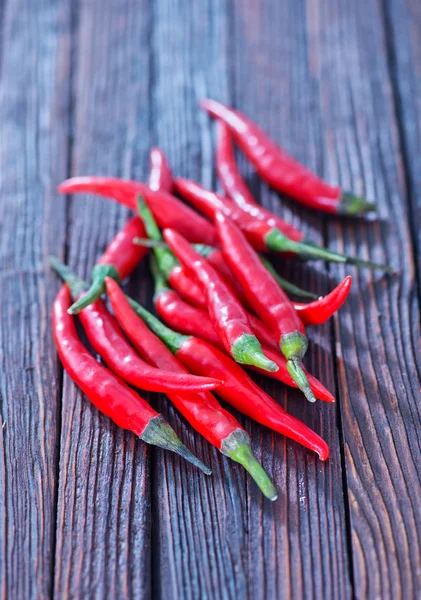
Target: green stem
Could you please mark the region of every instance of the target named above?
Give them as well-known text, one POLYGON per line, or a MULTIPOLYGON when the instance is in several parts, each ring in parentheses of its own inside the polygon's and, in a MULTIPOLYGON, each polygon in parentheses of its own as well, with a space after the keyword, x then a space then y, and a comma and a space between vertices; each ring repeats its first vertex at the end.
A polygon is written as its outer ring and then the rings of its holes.
POLYGON ((315 402, 316 400, 305 373, 302 367, 301 363, 308 347, 308 341, 305 335, 297 331, 282 335, 280 343, 281 350, 287 360, 287 369, 290 375, 297 385, 299 389, 303 392, 308 401, 315 402))
POLYGON ((109 277, 120 283, 120 278, 117 269, 112 264, 99 264, 94 266, 91 277, 92 281, 88 291, 73 304, 68 310, 69 314, 77 314, 82 310, 100 298, 105 292, 105 278, 109 277))
POLYGON ((270 479, 253 454, 250 445, 249 438, 245 431, 238 429, 224 439, 221 445, 221 452, 244 467, 252 477, 264 495, 272 501, 277 500, 277 491, 270 479))
POLYGON ((289 293, 299 297, 308 298, 313 300, 319 298, 316 294, 302 289, 287 280, 283 278, 278 274, 276 270, 267 258, 263 256, 260 256, 261 261, 266 268, 272 275, 283 290, 289 293))
POLYGON ((337 212, 341 214, 352 215, 352 216, 369 212, 376 211, 377 207, 375 203, 367 201, 365 198, 357 196, 353 192, 346 192, 346 191, 342 193, 341 199, 338 206, 337 212))
POLYGON ((89 284, 83 280, 73 273, 69 267, 57 259, 56 257, 50 256, 48 260, 50 265, 69 287, 73 300, 76 298, 89 287, 89 284))
POLYGON ((186 336, 174 331, 166 326, 158 319, 134 300, 128 296, 126 296, 132 308, 135 312, 148 326, 166 345, 175 355, 183 343, 189 339, 189 336, 186 336))
MULTIPOLYGON (((391 266, 379 263, 374 263, 370 261, 366 261, 357 257, 350 256, 350 255, 334 253, 335 254, 346 259, 345 262, 352 265, 363 268, 367 268, 373 270, 379 269, 384 271, 388 273, 394 274, 395 270, 391 266)), ((308 246, 312 246, 316 248, 320 247, 311 240, 303 239, 302 241, 308 246)))
POLYGON ((212 473, 211 469, 204 464, 187 449, 170 426, 169 424, 164 421, 162 415, 158 415, 155 417, 151 418, 145 429, 139 437, 145 442, 176 453, 200 469, 206 474, 209 475, 212 473))
POLYGON ((154 299, 160 294, 165 291, 169 290, 166 279, 159 268, 158 263, 155 256, 151 256, 149 261, 151 273, 153 278, 154 284, 154 299))
MULTIPOLYGON (((175 256, 162 239, 162 236, 159 228, 152 214, 142 196, 138 196, 138 213, 145 226, 146 232, 148 237, 152 243, 150 245, 153 249, 155 255, 160 269, 166 278, 167 278, 174 267, 178 265, 178 262, 175 256), (153 242, 159 243, 159 245, 152 245, 153 242), (160 245, 162 241, 163 246, 160 245)), ((138 243, 141 241, 138 237, 135 242, 138 243)))
POLYGON ((273 361, 266 357, 262 350, 261 345, 257 338, 253 335, 247 334, 242 334, 233 344, 231 347, 231 353, 235 361, 241 364, 252 365, 270 372, 275 372, 280 368, 273 361))

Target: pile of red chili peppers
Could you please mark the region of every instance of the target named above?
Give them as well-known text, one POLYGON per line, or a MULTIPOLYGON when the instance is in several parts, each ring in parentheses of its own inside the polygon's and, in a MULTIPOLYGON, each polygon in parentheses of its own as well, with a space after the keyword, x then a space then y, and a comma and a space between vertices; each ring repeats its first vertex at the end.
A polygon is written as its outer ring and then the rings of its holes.
POLYGON ((260 176, 276 190, 315 210, 354 215, 375 209, 374 204, 321 180, 276 145, 259 127, 241 113, 210 99, 201 105, 217 122, 216 168, 225 196, 205 189, 197 183, 180 178, 174 179, 164 153, 155 147, 150 153, 151 165, 148 183, 105 177, 75 177, 64 182, 58 187, 61 194, 90 193, 110 197, 137 212, 113 239, 92 269, 91 282, 86 283, 54 257, 49 262, 64 281, 53 305, 53 334, 60 358, 68 374, 99 410, 109 416, 116 424, 131 431, 147 443, 176 452, 209 475, 210 469, 187 449, 170 426, 133 388, 163 393, 201 435, 224 454, 245 467, 267 498, 275 500, 278 492, 252 452, 249 436, 238 420, 220 404, 221 400, 258 422, 316 452, 323 462, 329 455, 329 446, 319 435, 279 406, 249 374, 250 370, 300 389, 308 400, 334 402, 334 397, 303 365, 308 346, 306 327, 323 324, 339 310, 350 293, 352 279, 349 275, 326 296, 318 298, 281 277, 263 253, 279 252, 284 259, 325 260, 390 271, 389 267, 333 252, 306 239, 299 230, 257 203, 241 177, 234 154, 234 142, 240 147, 260 176), (120 286, 148 252, 152 253, 150 264, 155 285, 154 304, 157 317, 127 295, 120 286), (73 315, 77 315, 89 342, 104 364, 99 363, 79 340, 73 315), (289 299, 289 294, 313 301, 304 303, 289 299), (187 205, 173 194, 177 193, 202 214, 187 205), (102 297, 108 296, 110 310, 102 297))

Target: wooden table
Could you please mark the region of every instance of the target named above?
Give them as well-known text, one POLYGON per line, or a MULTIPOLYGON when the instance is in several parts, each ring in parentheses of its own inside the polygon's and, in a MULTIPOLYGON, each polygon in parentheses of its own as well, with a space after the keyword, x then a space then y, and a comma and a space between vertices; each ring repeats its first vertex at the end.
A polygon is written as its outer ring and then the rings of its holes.
MULTIPOLYGON (((0 4, 1 47, 0 86, 0 599, 89 598, 271 599, 416 598, 421 590, 420 534, 421 408, 420 377, 421 175, 421 3, 417 0, 246 0, 189 2, 178 0, 4 0, 0 4), (150 397, 192 449, 212 467, 214 476, 208 478, 176 457, 148 447, 101 416, 79 392, 58 363, 50 329, 50 308, 59 283, 46 264, 49 253, 65 259, 81 275, 86 277, 99 254, 128 217, 128 211, 98 197, 59 197, 55 186, 69 175, 100 174, 147 179, 149 147, 159 145, 167 153, 175 173, 217 186, 213 165, 214 127, 196 103, 206 95, 237 106, 261 124, 294 155, 328 179, 379 201, 379 220, 358 221, 328 218, 303 209, 266 188, 241 156, 241 168, 260 201, 299 226, 316 242, 372 260, 389 262, 401 271, 397 277, 327 265, 279 264, 282 274, 322 295, 348 272, 355 278, 350 300, 333 322, 312 330, 308 367, 337 395, 337 405, 306 404, 299 394, 262 378, 264 388, 328 440, 333 454, 326 465, 295 443, 240 417, 252 437, 255 452, 281 492, 277 503, 266 502, 242 469, 216 452, 175 413, 164 397, 150 397)), ((151 306, 151 282, 144 264, 130 284, 130 291, 151 306)))

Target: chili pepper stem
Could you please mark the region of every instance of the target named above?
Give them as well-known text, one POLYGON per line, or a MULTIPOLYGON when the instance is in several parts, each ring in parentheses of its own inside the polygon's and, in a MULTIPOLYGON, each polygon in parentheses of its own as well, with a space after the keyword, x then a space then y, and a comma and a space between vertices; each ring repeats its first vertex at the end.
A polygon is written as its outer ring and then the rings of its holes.
POLYGON ((337 212, 341 214, 354 215, 375 211, 377 210, 376 204, 368 201, 364 198, 356 195, 351 192, 344 191, 338 204, 337 208, 337 212))
POLYGON ((152 214, 143 197, 140 194, 137 198, 137 204, 138 214, 144 223, 145 229, 149 239, 145 240, 137 237, 134 241, 137 244, 152 247, 160 268, 165 276, 166 278, 171 271, 178 263, 178 262, 172 252, 168 247, 166 243, 162 240, 162 236, 159 228, 152 214))
POLYGON ((139 437, 145 442, 176 453, 186 460, 200 469, 206 474, 209 475, 212 473, 211 469, 205 465, 187 449, 170 426, 166 423, 161 415, 150 419, 145 429, 139 437))
MULTIPOLYGON (((48 260, 49 264, 58 275, 66 282, 69 287, 71 294, 72 298, 78 297, 83 291, 87 289, 88 285, 87 283, 72 272, 70 268, 66 265, 62 263, 56 257, 50 256, 48 260)), ((67 311, 70 312, 70 309, 67 311)))
POLYGON ((290 282, 280 276, 274 267, 268 259, 264 256, 260 256, 261 261, 266 268, 273 276, 276 280, 282 289, 296 296, 315 300, 319 297, 311 292, 302 289, 290 282))
POLYGON ((279 368, 274 362, 266 357, 261 348, 260 342, 254 336, 247 334, 243 334, 235 341, 231 348, 232 355, 236 362, 241 364, 252 365, 254 366, 270 372, 276 372, 279 368))
POLYGON ((179 349, 185 340, 189 337, 174 331, 168 328, 158 319, 134 300, 128 296, 126 296, 133 310, 161 340, 165 337, 165 343, 174 355, 179 349))
POLYGON ((302 367, 301 362, 306 352, 308 345, 308 340, 304 335, 297 331, 282 336, 280 346, 282 352, 287 360, 287 368, 289 373, 299 388, 304 394, 309 402, 315 402, 316 400, 305 373, 302 367))
MULTIPOLYGON (((345 254, 339 254, 333 251, 329 251, 338 256, 340 256, 346 259, 345 262, 358 267, 367 268, 372 270, 379 269, 391 274, 395 274, 396 272, 394 268, 389 265, 384 264, 380 263, 376 263, 355 257, 345 254)), ((305 246, 313 246, 319 249, 319 246, 312 241, 305 238, 301 241, 307 245, 305 246)))
POLYGON ((273 229, 265 236, 265 241, 268 249, 281 252, 291 252, 305 259, 322 259, 333 262, 345 263, 347 258, 323 248, 309 244, 305 244, 300 242, 295 242, 289 239, 277 229, 273 229))
POLYGON ((239 429, 230 434, 228 437, 223 440, 220 452, 242 465, 249 473, 265 496, 272 501, 276 500, 278 496, 277 491, 267 474, 254 456, 252 452, 247 434, 243 431, 239 429))
POLYGON ((100 298, 101 295, 105 293, 105 284, 104 282, 106 277, 110 277, 119 283, 120 279, 117 269, 112 264, 98 264, 93 267, 92 274, 92 283, 88 291, 69 308, 68 313, 73 315, 78 313, 85 308, 100 298))

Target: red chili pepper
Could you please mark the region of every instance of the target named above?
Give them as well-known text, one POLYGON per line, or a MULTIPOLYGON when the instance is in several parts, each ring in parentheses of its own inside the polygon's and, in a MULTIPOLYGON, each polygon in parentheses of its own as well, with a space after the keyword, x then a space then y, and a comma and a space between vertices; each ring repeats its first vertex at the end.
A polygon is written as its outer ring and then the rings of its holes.
MULTIPOLYGON (((329 294, 310 303, 293 302, 294 307, 304 325, 308 326, 323 324, 339 310, 348 297, 352 282, 352 277, 347 275, 329 294)), ((185 300, 195 307, 206 310, 207 306, 206 299, 198 285, 185 268, 181 266, 177 269, 167 270, 166 265, 171 261, 175 260, 172 253, 167 248, 155 247, 160 258, 162 252, 170 252, 171 258, 167 261, 158 260, 159 269, 172 288, 185 300)), ((242 301, 244 293, 241 287, 241 295, 236 291, 240 286, 231 271, 224 272, 221 268, 224 260, 223 252, 215 248, 216 259, 212 263, 216 271, 220 274, 243 305, 248 303, 242 301), (234 280, 237 284, 234 288, 230 285, 234 280), (231 281, 227 276, 231 273, 231 281)), ((277 344, 268 328, 254 315, 248 312, 249 321, 254 333, 261 343, 278 348, 277 344)), ((262 257, 259 257, 263 264, 279 284, 279 276, 271 264, 262 257)), ((200 249, 197 244, 193 246, 203 256, 207 256, 203 249, 210 248, 205 246, 200 249)), ((292 283, 290 289, 294 288, 292 283)))
MULTIPOLYGON (((221 350, 224 348, 213 326, 207 311, 192 306, 183 301, 175 292, 165 287, 165 283, 156 270, 153 269, 156 285, 154 300, 156 311, 163 321, 174 330, 187 335, 193 335, 206 341, 221 350)), ((250 365, 246 366, 261 374, 282 382, 291 387, 297 388, 297 385, 288 372, 286 360, 279 352, 279 348, 265 325, 256 317, 250 315, 253 330, 261 343, 264 353, 279 367, 277 372, 269 372, 250 365), (269 345, 263 343, 268 338, 269 345), (263 336, 259 336, 263 330, 263 336)), ((320 400, 331 402, 336 400, 323 384, 305 370, 306 375, 314 395, 320 400)))
POLYGON ((216 166, 218 177, 227 196, 245 211, 255 218, 262 220, 273 219, 273 227, 276 227, 285 235, 290 239, 296 241, 303 241, 305 235, 290 224, 286 222, 261 206, 256 202, 241 176, 236 162, 231 134, 228 127, 224 121, 218 119, 217 128, 216 166))
POLYGON ((287 360, 287 367, 290 374, 309 401, 314 402, 315 398, 301 365, 302 360, 306 352, 308 345, 305 329, 291 302, 272 276, 262 264, 258 256, 241 232, 230 219, 218 212, 216 216, 216 225, 221 244, 229 265, 242 286, 252 307, 256 313, 275 334, 282 352, 287 360))
POLYGON ((145 200, 161 228, 173 228, 178 231, 191 242, 205 243, 210 245, 217 246, 218 242, 214 226, 175 197, 163 191, 152 191, 148 185, 139 182, 109 177, 89 176, 87 177, 76 177, 66 180, 58 186, 58 191, 63 194, 86 193, 110 197, 135 211, 137 210, 137 196, 141 195, 145 200))
MULTIPOLYGON (((273 501, 277 496, 276 491, 268 477, 252 453, 248 435, 234 417, 224 409, 209 392, 183 394, 171 392, 167 395, 170 400, 194 428, 213 445, 224 454, 243 465, 257 483, 264 494, 273 501)), ((176 373, 188 373, 185 368, 157 337, 153 334, 136 313, 139 306, 134 300, 128 299, 115 281, 108 277, 106 281, 107 293, 116 316, 121 326, 141 356, 157 367, 176 373)))
POLYGON ((85 348, 78 337, 73 318, 68 314, 71 298, 69 289, 67 285, 62 285, 53 305, 52 318, 54 339, 60 359, 65 369, 71 378, 81 389, 97 409, 112 419, 118 426, 131 431, 143 441, 175 452, 199 468, 207 474, 211 473, 210 469, 200 461, 184 446, 170 426, 165 422, 162 416, 158 413, 142 398, 107 369, 98 363, 85 348))
POLYGON ((202 287, 202 291, 205 295, 210 316, 215 329, 229 354, 238 362, 245 364, 252 364, 271 371, 276 371, 277 367, 272 361, 268 361, 261 349, 260 343, 254 335, 250 327, 246 311, 223 280, 208 262, 192 248, 190 244, 179 234, 173 230, 165 229, 164 238, 181 263, 185 265, 196 277, 202 287))
POLYGON ((150 168, 148 184, 151 190, 158 191, 163 191, 171 193, 173 185, 173 181, 170 167, 165 155, 159 148, 152 148, 150 152, 150 168))
MULTIPOLYGON (((165 391, 169 390, 196 391, 214 389, 223 383, 210 378, 201 378, 198 382, 197 378, 187 375, 175 375, 150 366, 141 359, 126 340, 118 324, 106 308, 102 300, 98 300, 80 312, 80 320, 89 341, 94 350, 100 355, 110 369, 118 376, 128 383, 136 387, 151 391, 165 391)), ((50 264, 69 286, 72 296, 76 299, 86 288, 86 283, 71 272, 71 270, 56 259, 50 259, 50 264)))
POLYGON ((143 222, 139 217, 135 216, 130 219, 123 228, 116 235, 107 247, 104 253, 93 268, 91 277, 92 281, 88 291, 76 302, 70 308, 70 314, 76 314, 99 298, 105 291, 104 278, 109 275, 118 281, 125 279, 136 267, 149 249, 132 243, 135 238, 146 234, 143 222))
POLYGON ((195 337, 182 335, 168 328, 142 307, 139 306, 137 312, 149 327, 167 346, 189 371, 198 374, 211 373, 216 377, 223 378, 225 383, 217 392, 220 397, 241 412, 258 422, 298 442, 304 446, 318 453, 321 460, 326 460, 329 455, 329 447, 323 439, 297 419, 287 414, 276 402, 254 383, 238 364, 219 350, 202 340, 195 337))
POLYGON ((238 144, 253 165, 260 176, 279 192, 287 194, 305 206, 330 213, 340 213, 352 215, 376 210, 375 204, 342 189, 337 186, 331 186, 314 174, 279 147, 253 122, 241 113, 213 100, 207 99, 201 102, 201 107, 214 117, 218 118, 226 124, 238 144))
POLYGON ((348 276, 328 294, 318 300, 308 304, 296 303, 295 302, 294 307, 304 325, 309 326, 321 324, 325 322, 335 313, 336 313, 346 300, 350 291, 352 283, 352 276, 348 276))
POLYGON ((340 254, 316 245, 310 241, 298 242, 290 239, 276 227, 274 219, 270 216, 263 218, 262 213, 258 219, 247 212, 232 201, 204 188, 198 183, 178 177, 174 182, 175 190, 196 208, 212 219, 217 211, 230 218, 243 232, 254 249, 260 252, 264 252, 269 250, 281 252, 287 255, 296 255, 302 259, 309 260, 323 259, 330 262, 352 264, 356 266, 372 269, 381 269, 387 272, 394 272, 391 267, 340 254))
MULTIPOLYGON (((235 159, 232 138, 227 125, 219 119, 218 124, 218 137, 216 153, 216 162, 219 179, 228 197, 232 200, 244 211, 256 219, 264 221, 273 227, 279 230, 291 240, 314 246, 320 248, 310 240, 306 239, 305 235, 301 232, 272 212, 258 204, 254 199, 247 187, 239 172, 235 159)), ((373 269, 382 269, 388 272, 393 272, 393 269, 388 266, 367 261, 355 257, 335 253, 335 255, 342 257, 346 259, 346 263, 361 267, 373 269)), ((282 289, 286 289, 284 285, 280 281, 282 289)))

